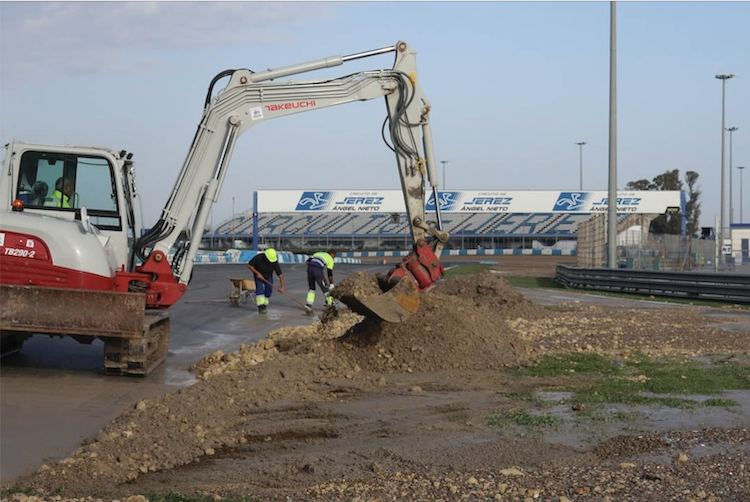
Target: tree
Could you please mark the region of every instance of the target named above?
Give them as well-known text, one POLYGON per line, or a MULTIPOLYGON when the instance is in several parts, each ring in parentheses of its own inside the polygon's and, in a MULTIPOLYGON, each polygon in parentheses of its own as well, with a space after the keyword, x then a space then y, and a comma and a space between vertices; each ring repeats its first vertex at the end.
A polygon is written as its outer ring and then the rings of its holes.
MULTIPOLYGON (((698 173, 693 171, 686 171, 685 180, 688 186, 688 198, 686 206, 687 233, 691 236, 696 235, 699 229, 700 205, 699 199, 701 192, 697 187, 698 173)), ((657 176, 651 181, 644 179, 628 182, 625 187, 629 190, 683 190, 683 184, 680 178, 680 173, 678 169, 668 170, 657 176)), ((665 215, 653 219, 649 231, 655 233, 681 234, 681 221, 682 215, 678 214, 665 215)))
POLYGON ((687 223, 687 232, 689 236, 695 236, 700 234, 700 226, 699 226, 701 211, 701 205, 699 198, 702 192, 697 189, 697 182, 699 175, 697 172, 691 171, 687 171, 685 177, 688 187, 688 199, 686 203, 687 223))

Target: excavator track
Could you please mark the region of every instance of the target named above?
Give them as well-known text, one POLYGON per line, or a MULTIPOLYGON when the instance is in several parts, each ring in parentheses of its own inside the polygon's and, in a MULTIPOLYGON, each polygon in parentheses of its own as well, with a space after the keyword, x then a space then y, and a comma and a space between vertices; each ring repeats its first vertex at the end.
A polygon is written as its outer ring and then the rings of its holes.
POLYGON ((20 352, 25 341, 30 335, 22 333, 3 332, 0 341, 0 357, 5 357, 20 352))
POLYGON ((168 313, 145 311, 145 294, 104 291, 12 285, 2 284, 0 288, 0 328, 3 354, 17 352, 25 339, 35 334, 71 337, 82 343, 89 343, 98 338, 104 340, 104 368, 106 374, 146 376, 166 357, 169 343, 170 325, 168 313))
POLYGON ((105 373, 109 375, 123 375, 146 376, 165 359, 168 351, 170 328, 170 321, 167 313, 145 315, 142 337, 136 338, 112 337, 104 337, 104 361, 105 373))

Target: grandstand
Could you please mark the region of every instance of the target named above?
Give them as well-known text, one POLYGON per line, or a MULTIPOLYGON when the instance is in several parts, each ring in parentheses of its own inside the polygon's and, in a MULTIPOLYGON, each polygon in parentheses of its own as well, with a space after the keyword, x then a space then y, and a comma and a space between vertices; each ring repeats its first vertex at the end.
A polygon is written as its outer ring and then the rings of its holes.
MULTIPOLYGON (((254 208, 223 222, 204 237, 204 241, 212 241, 215 247, 244 247, 256 249, 265 245, 291 251, 333 247, 344 252, 411 250, 411 237, 401 191, 259 191, 254 194, 254 208)), ((590 219, 592 215, 607 212, 606 192, 514 191, 439 192, 442 226, 451 236, 445 249, 552 249, 574 254, 578 225, 590 219)), ((679 192, 618 192, 618 221, 633 213, 662 214, 670 207, 680 207, 685 196, 679 192)), ((427 204, 428 219, 436 219, 434 198, 430 197, 427 204)))
MULTIPOLYGON (((334 214, 286 213, 258 214, 257 221, 259 243, 283 249, 307 249, 319 247, 335 247, 342 250, 358 251, 379 249, 384 250, 411 249, 410 236, 405 213, 381 214, 340 213, 334 214)), ((443 219, 443 229, 452 234, 447 248, 528 248, 535 242, 539 245, 569 249, 571 243, 575 243, 577 225, 591 218, 589 214, 522 213, 518 214, 448 214, 443 219)), ((251 213, 244 213, 217 226, 216 231, 204 236, 228 246, 236 245, 239 241, 252 248, 255 224, 251 213)))

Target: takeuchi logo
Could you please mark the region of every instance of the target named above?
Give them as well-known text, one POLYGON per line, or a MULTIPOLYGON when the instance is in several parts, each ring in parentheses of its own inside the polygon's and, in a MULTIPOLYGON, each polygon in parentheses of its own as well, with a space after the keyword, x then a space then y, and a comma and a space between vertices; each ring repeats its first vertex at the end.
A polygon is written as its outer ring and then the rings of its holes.
POLYGON ((589 198, 589 192, 561 192, 553 207, 552 211, 582 211, 586 208, 586 203, 589 198))
POLYGON ((296 206, 295 210, 300 211, 323 211, 330 207, 333 201, 333 192, 327 191, 306 191, 302 193, 296 206))

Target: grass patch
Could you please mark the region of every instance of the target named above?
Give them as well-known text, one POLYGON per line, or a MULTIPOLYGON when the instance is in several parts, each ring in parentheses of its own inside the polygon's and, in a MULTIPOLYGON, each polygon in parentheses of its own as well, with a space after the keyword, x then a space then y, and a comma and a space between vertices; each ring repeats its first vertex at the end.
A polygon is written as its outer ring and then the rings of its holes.
POLYGON ((730 399, 712 398, 708 399, 701 403, 702 406, 708 407, 710 406, 727 408, 736 407, 739 405, 736 401, 730 399))
POLYGON ((722 363, 681 358, 651 358, 639 353, 625 359, 594 354, 573 353, 561 355, 548 355, 533 365, 508 370, 512 376, 522 377, 530 382, 529 390, 504 395, 511 401, 531 404, 533 409, 521 411, 515 410, 498 412, 488 418, 489 426, 525 428, 525 433, 539 435, 543 429, 556 426, 565 419, 564 414, 557 416, 543 411, 555 405, 562 405, 576 411, 573 420, 581 426, 597 430, 615 423, 632 424, 633 431, 646 416, 638 411, 611 409, 613 405, 638 406, 660 406, 687 410, 710 407, 731 408, 739 405, 735 400, 718 397, 702 400, 695 397, 717 395, 727 390, 750 390, 750 365, 745 361, 722 363), (565 393, 566 397, 554 402, 544 398, 544 392, 565 393), (575 376, 575 385, 563 384, 575 376), (559 385, 549 386, 557 378, 561 379, 559 385), (537 377, 541 384, 533 385, 537 377))
POLYGON ((640 354, 624 360, 593 354, 547 355, 535 365, 516 369, 512 372, 517 376, 546 378, 576 375, 587 380, 589 385, 558 389, 573 394, 563 403, 572 405, 614 403, 634 405, 658 404, 676 408, 691 408, 697 406, 730 406, 737 405, 730 399, 711 399, 702 403, 684 396, 695 395, 714 395, 730 389, 750 390, 750 367, 745 364, 707 364, 679 358, 651 359, 640 354))
POLYGON ((503 410, 491 415, 488 419, 488 425, 493 427, 500 428, 511 426, 516 426, 529 428, 550 427, 555 427, 560 423, 561 419, 549 413, 535 414, 522 410, 503 410))
POLYGON ((512 373, 518 376, 544 377, 569 376, 572 374, 597 375, 619 374, 621 370, 619 366, 609 359, 597 354, 585 354, 573 353, 575 354, 551 355, 545 356, 536 364, 515 369, 512 373))
POLYGON ((475 275, 490 269, 493 267, 489 264, 474 263, 470 263, 450 267, 446 269, 444 276, 446 280, 456 276, 465 275, 475 275))
POLYGON ((603 411, 597 408, 591 409, 584 409, 578 412, 576 416, 578 420, 583 420, 590 422, 601 424, 622 423, 636 422, 644 418, 646 415, 638 412, 622 411, 603 411))

